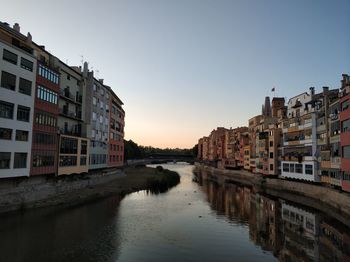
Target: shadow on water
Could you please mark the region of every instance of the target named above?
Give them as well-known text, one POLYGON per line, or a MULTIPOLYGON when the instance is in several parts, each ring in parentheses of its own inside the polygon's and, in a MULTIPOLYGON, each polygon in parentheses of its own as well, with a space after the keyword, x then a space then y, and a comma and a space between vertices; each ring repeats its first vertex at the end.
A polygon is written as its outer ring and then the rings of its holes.
MULTIPOLYGON (((104 261, 110 262, 118 260, 121 242, 121 238, 119 234, 118 222, 120 201, 127 195, 120 195, 107 198, 102 200, 98 200, 78 206, 65 208, 54 207, 0 215, 0 260, 5 262, 9 261, 14 262, 26 261, 30 262, 47 261, 57 261, 61 262, 68 261, 104 261)), ((157 194, 165 192, 180 182, 177 173, 171 171, 163 170, 168 178, 150 182, 149 194, 157 194)))
POLYGON ((203 170, 195 170, 193 177, 193 181, 199 184, 202 190, 205 194, 212 210, 214 210, 218 216, 224 216, 231 223, 239 223, 248 227, 250 240, 264 250, 270 252, 281 261, 350 261, 350 229, 346 226, 329 215, 317 210, 309 208, 297 203, 287 201, 267 195, 260 194, 253 188, 231 183, 226 183, 220 184, 215 181, 210 181, 210 174, 203 170))

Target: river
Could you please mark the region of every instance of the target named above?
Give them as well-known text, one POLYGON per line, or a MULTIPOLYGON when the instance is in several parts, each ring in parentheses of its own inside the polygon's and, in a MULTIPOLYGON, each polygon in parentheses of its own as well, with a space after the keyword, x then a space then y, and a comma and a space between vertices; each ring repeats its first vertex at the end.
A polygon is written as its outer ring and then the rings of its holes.
POLYGON ((123 197, 113 197, 76 207, 52 211, 41 209, 18 214, 0 215, 0 261, 8 262, 23 261, 79 261, 187 261, 350 261, 350 229, 326 214, 297 204, 255 193, 254 189, 234 184, 219 185, 202 178, 207 174, 199 173, 193 174, 193 166, 179 163, 163 165, 164 167, 178 172, 181 176, 181 183, 164 194, 152 194, 145 191, 137 192, 123 197))

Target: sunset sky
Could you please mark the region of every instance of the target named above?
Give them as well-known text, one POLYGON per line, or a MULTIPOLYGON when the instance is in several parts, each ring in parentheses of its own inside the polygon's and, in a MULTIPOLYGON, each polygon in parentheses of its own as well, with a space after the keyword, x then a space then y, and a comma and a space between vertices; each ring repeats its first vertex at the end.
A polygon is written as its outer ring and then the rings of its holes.
POLYGON ((303 0, 290 1, 270 0, 227 0, 210 1, 202 0, 161 0, 89 1, 83 0, 33 1, 3 0, 0 9, 0 21, 20 24, 22 33, 31 32, 33 40, 70 65, 81 65, 82 56, 97 74, 98 78, 104 78, 106 84, 111 86, 125 104, 126 118, 126 139, 131 139, 140 144, 161 147, 175 147, 188 148, 197 143, 198 138, 209 134, 216 126, 235 127, 247 124, 249 118, 260 113, 265 95, 272 95, 271 88, 276 87, 276 96, 290 97, 307 90, 314 85, 319 92, 323 86, 338 88, 342 73, 350 73, 350 1, 344 0, 327 1, 303 0))

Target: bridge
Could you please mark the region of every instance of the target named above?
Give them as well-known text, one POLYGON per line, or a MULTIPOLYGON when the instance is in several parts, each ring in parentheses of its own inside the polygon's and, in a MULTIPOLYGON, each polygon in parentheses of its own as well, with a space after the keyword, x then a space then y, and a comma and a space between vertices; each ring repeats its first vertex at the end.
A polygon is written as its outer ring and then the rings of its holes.
POLYGON ((144 165, 151 164, 159 164, 171 162, 177 163, 175 162, 186 162, 192 164, 194 164, 195 158, 193 155, 181 154, 171 154, 159 153, 149 154, 147 158, 141 159, 127 160, 127 164, 130 165, 137 165, 146 164, 144 165))

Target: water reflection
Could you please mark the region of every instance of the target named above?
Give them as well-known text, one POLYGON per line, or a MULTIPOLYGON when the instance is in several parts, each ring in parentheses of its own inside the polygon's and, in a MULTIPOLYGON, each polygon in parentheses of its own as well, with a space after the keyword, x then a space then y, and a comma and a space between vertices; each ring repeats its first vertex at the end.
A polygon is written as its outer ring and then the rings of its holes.
POLYGON ((202 170, 196 170, 193 181, 197 182, 205 193, 211 208, 215 211, 218 216, 224 215, 230 222, 237 223, 246 224, 248 228, 250 240, 264 250, 272 252, 275 257, 282 261, 350 261, 350 229, 344 225, 327 215, 319 211, 311 209, 301 205, 258 193, 255 189, 232 183, 212 181, 209 174, 202 170))
POLYGON ((0 261, 68 261, 116 261, 118 256, 120 242, 118 234, 117 224, 114 218, 117 216, 120 197, 114 197, 112 198, 82 206, 58 211, 37 210, 20 215, 2 215, 0 221, 0 261))

